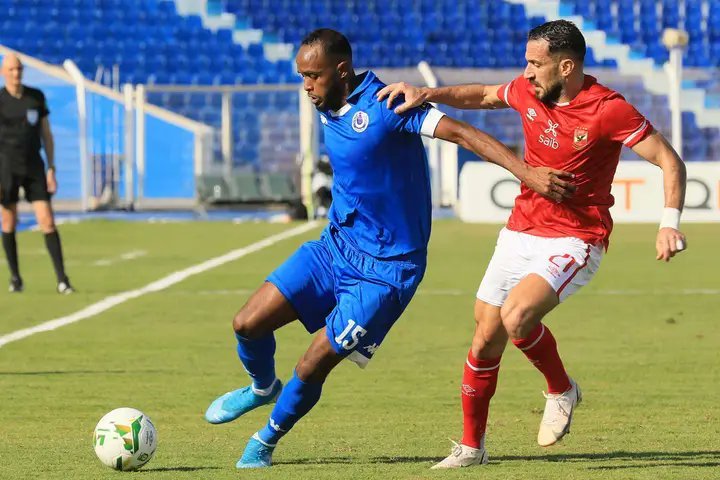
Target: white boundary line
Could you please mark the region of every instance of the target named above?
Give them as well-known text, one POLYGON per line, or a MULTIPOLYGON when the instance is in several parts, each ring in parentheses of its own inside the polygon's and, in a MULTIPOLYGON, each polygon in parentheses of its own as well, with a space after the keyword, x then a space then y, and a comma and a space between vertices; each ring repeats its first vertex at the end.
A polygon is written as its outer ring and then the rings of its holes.
POLYGON ((108 266, 125 261, 135 260, 136 259, 145 256, 148 252, 144 250, 133 250, 115 257, 109 258, 103 258, 93 262, 92 266, 99 267, 103 267, 108 266))
POLYGON ((281 241, 304 233, 313 229, 319 224, 316 220, 278 234, 273 235, 246 247, 240 248, 198 264, 170 274, 141 288, 120 293, 103 299, 81 310, 66 316, 51 320, 35 326, 0 336, 0 348, 9 343, 20 340, 38 333, 51 331, 76 322, 89 318, 135 298, 165 289, 190 277, 204 272, 233 261, 273 245, 281 241))

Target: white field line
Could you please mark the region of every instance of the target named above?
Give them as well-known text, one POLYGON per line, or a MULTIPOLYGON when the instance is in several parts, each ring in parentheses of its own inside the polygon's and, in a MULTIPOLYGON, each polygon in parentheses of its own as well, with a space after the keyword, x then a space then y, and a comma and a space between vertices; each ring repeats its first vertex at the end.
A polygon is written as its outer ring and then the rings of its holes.
POLYGON ((102 266, 100 267, 108 266, 125 261, 133 260, 147 255, 147 251, 141 250, 134 250, 122 254, 116 257, 108 258, 104 258, 93 262, 93 266, 102 266))
POLYGON ((190 277, 223 265, 278 243, 284 240, 304 233, 316 227, 319 223, 314 221, 269 237, 245 247, 240 248, 193 266, 172 273, 139 289, 131 290, 107 297, 75 313, 48 321, 29 328, 19 330, 0 337, 0 347, 12 342, 20 340, 38 333, 51 331, 94 316, 130 300, 165 289, 190 277))

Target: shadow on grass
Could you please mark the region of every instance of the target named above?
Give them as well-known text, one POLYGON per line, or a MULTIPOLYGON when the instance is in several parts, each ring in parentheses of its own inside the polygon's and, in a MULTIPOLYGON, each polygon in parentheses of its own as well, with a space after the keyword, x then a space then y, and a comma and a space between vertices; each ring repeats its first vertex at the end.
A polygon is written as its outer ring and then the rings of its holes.
MULTIPOLYGON (((639 452, 623 451, 588 453, 565 453, 530 456, 507 455, 490 457, 491 463, 519 461, 544 462, 563 462, 588 463, 610 461, 629 462, 616 465, 608 465, 588 466, 588 468, 605 470, 667 466, 692 467, 715 467, 720 466, 720 451, 714 450, 706 451, 654 452, 639 452)), ((350 457, 302 458, 283 460, 273 463, 277 465, 316 465, 339 464, 403 464, 412 463, 421 464, 425 463, 429 464, 440 461, 443 457, 411 456, 377 456, 366 460, 350 457)))
POLYGON ((338 464, 385 464, 408 463, 429 463, 439 461, 438 457, 422 457, 418 456, 406 457, 384 457, 372 457, 366 460, 352 457, 338 457, 316 458, 302 458, 276 461, 272 461, 274 465, 315 465, 338 464))
POLYGON ((143 468, 134 473, 146 473, 169 472, 191 472, 207 470, 220 470, 222 467, 210 466, 199 467, 183 466, 176 467, 169 467, 147 468, 143 468))

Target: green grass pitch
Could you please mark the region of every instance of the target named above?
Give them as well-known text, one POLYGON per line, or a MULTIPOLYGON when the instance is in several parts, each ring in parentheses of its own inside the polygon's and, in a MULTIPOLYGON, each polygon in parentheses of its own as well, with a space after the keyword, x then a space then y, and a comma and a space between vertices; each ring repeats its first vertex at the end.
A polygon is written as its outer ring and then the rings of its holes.
MULTIPOLYGON (((42 333, 0 347, 0 479, 97 479, 126 477, 148 479, 435 479, 458 478, 507 479, 707 479, 720 477, 720 262, 718 252, 720 225, 684 225, 690 248, 669 264, 654 261, 655 225, 617 226, 610 249, 595 280, 547 317, 569 372, 580 383, 585 397, 574 418, 572 432, 560 445, 544 450, 534 443, 544 404, 542 376, 512 346, 507 349, 501 368, 497 394, 492 401, 488 434, 489 466, 453 471, 430 471, 429 467, 450 452, 449 438, 457 439, 461 432, 459 382, 473 327, 472 312, 474 294, 492 252, 499 226, 471 225, 449 220, 435 222, 426 277, 417 295, 365 371, 344 363, 330 376, 319 404, 278 446, 270 471, 236 471, 234 465, 250 435, 263 425, 270 410, 261 408, 228 425, 207 425, 201 414, 215 396, 248 383, 234 350, 231 319, 253 288, 304 240, 317 237, 319 229, 285 241, 162 290, 129 301, 99 315, 51 332, 42 333), (92 429, 103 414, 121 405, 142 409, 158 427, 159 443, 155 458, 138 473, 116 473, 100 464, 92 449, 92 429)), ((0 336, 72 313, 113 294, 138 288, 166 275, 290 228, 282 224, 150 224, 111 222, 90 222, 61 227, 70 276, 79 293, 68 298, 55 295, 52 269, 39 232, 19 235, 20 259, 27 290, 20 295, 0 294, 0 336), (122 253, 141 252, 135 259, 121 260, 122 253)), ((278 332, 277 370, 285 379, 311 339, 300 325, 292 325, 278 332)))

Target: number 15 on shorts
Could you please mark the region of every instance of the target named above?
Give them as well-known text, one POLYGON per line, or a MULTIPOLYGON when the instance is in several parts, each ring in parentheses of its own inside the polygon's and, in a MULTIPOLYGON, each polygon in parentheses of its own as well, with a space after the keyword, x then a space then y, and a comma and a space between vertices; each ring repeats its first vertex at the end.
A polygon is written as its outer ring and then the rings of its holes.
POLYGON ((355 320, 349 319, 346 328, 337 336, 335 338, 336 343, 340 345, 347 350, 351 350, 356 347, 361 337, 365 336, 367 332, 362 326, 356 324, 355 320))

